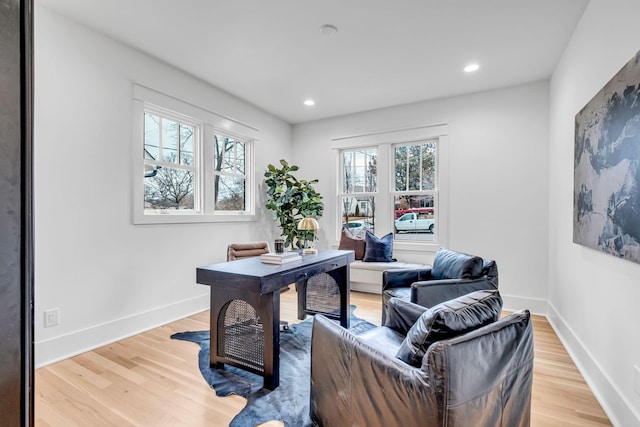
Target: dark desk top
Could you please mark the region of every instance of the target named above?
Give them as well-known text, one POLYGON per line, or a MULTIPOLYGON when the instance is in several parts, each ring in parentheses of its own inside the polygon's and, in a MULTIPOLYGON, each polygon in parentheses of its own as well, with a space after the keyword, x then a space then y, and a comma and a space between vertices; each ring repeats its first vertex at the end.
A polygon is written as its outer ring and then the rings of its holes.
POLYGON ((245 288, 249 291, 258 292, 262 294, 272 292, 286 285, 318 273, 344 266, 354 261, 354 252, 349 250, 320 250, 316 255, 303 255, 302 260, 295 261, 283 264, 269 264, 261 262, 260 257, 256 257, 198 267, 196 273, 197 283, 214 287, 219 286, 228 287, 245 288))

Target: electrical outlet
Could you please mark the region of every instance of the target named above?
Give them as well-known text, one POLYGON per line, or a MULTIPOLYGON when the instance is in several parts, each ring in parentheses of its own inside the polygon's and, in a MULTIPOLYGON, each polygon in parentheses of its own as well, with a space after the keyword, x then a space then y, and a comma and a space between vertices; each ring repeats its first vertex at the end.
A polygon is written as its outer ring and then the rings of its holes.
POLYGON ((44 327, 46 328, 58 325, 59 323, 59 308, 54 308, 56 309, 52 309, 44 311, 44 327))
POLYGON ((640 395, 640 369, 639 367, 634 365, 634 369, 633 382, 634 392, 639 395, 640 395))

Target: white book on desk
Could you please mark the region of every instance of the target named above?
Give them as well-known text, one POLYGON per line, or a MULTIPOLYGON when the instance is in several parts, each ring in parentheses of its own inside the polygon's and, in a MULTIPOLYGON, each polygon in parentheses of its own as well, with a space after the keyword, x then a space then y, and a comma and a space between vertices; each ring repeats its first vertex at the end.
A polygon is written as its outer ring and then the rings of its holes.
POLYGON ((261 256, 261 260, 263 263, 276 264, 283 264, 300 260, 302 259, 302 256, 296 253, 295 256, 290 256, 286 257, 278 258, 265 257, 261 256))
POLYGON ((299 256, 301 255, 297 252, 291 251, 286 251, 288 252, 278 253, 273 253, 273 252, 262 254, 261 257, 263 259, 275 259, 279 260, 291 258, 294 257, 299 256))

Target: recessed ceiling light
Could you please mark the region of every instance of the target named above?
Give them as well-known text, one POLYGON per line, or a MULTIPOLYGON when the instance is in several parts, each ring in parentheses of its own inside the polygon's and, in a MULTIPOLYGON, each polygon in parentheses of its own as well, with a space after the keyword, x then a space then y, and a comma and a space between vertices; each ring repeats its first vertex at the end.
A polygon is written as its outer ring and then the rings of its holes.
POLYGON ((478 70, 479 69, 479 65, 474 63, 475 64, 470 64, 465 67, 464 70, 466 72, 473 72, 478 70))
POLYGON ((336 26, 329 24, 325 24, 320 27, 319 30, 321 34, 328 36, 334 35, 338 30, 336 26))
POLYGON ((313 106, 315 105, 315 101, 311 99, 308 99, 304 101, 304 105, 309 106, 313 106))

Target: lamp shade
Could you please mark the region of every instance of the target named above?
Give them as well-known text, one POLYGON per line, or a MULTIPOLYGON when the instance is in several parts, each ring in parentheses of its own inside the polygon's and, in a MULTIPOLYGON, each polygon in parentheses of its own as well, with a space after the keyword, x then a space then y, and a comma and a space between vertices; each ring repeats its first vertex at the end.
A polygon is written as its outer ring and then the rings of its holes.
POLYGON ((316 219, 308 217, 307 218, 303 218, 298 224, 297 228, 300 230, 317 230, 319 229, 319 225, 316 219))

